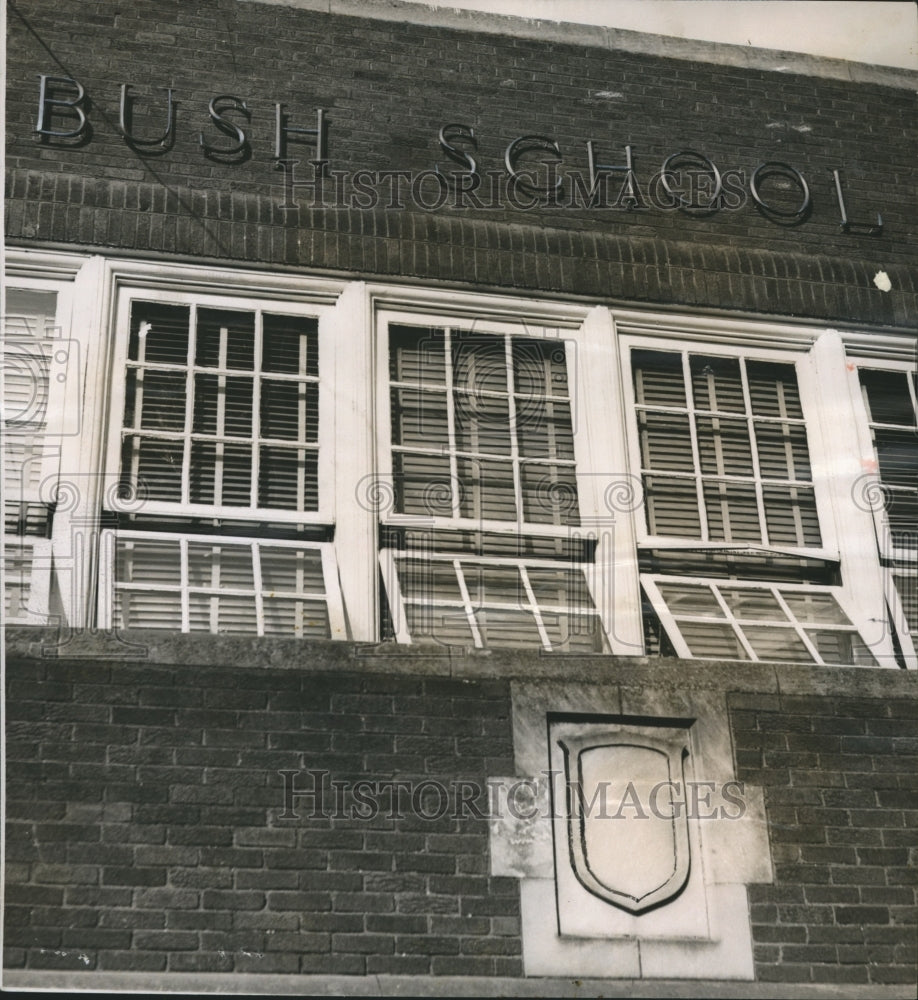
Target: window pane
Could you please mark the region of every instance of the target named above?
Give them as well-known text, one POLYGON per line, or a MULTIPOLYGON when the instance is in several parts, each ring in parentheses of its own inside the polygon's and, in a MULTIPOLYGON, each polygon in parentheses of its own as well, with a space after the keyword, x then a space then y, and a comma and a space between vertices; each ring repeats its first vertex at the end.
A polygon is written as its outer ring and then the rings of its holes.
POLYGON ((262 585, 265 592, 325 593, 321 555, 318 550, 307 550, 303 551, 291 548, 273 548, 267 545, 261 545, 260 550, 262 585))
POLYGON ((767 479, 810 480, 811 474, 805 428, 801 425, 758 423, 755 427, 759 462, 762 476, 767 479))
POLYGON ((394 381, 445 385, 446 381, 444 350, 445 333, 440 329, 393 325, 389 325, 390 367, 390 379, 394 381))
POLYGON ((752 410, 755 415, 799 419, 803 417, 794 365, 752 361, 747 364, 747 374, 752 410))
POLYGON ((459 391, 454 394, 456 446, 459 451, 510 455, 512 439, 508 398, 482 396, 459 391))
POLYGON ((217 633, 239 633, 252 634, 257 632, 257 618, 254 597, 235 595, 206 595, 191 593, 189 597, 190 630, 217 633))
POLYGON ((295 374, 318 377, 318 347, 317 320, 312 317, 305 317, 274 315, 265 313, 263 317, 262 370, 266 372, 295 374))
POLYGON ((480 519, 517 520, 516 498, 512 463, 491 460, 460 458, 457 463, 460 491, 460 508, 462 517, 480 519))
POLYGON ((456 388, 476 395, 484 393, 508 393, 507 361, 505 337, 455 330, 452 335, 453 384, 456 388))
POLYGON ((318 442, 318 385, 314 383, 264 380, 261 386, 260 417, 260 437, 305 442, 318 442))
POLYGON ((663 470, 693 472, 694 468, 691 435, 688 416, 683 414, 661 413, 650 411, 639 411, 638 416, 638 423, 641 445, 642 463, 646 469, 657 471, 663 470))
POLYGON ((645 500, 650 534, 666 536, 701 538, 701 529, 696 488, 693 480, 683 479, 666 479, 659 477, 648 477, 645 481, 645 500))
POLYGON ((450 440, 448 427, 447 400, 445 392, 432 392, 411 388, 393 388, 390 395, 392 419, 392 444, 436 450, 448 450, 450 440))
POLYGON ((116 625, 123 629, 144 628, 182 630, 181 600, 180 593, 132 591, 122 590, 115 593, 114 612, 116 625))
POLYGON ((787 605, 798 621, 805 623, 836 624, 847 625, 851 624, 832 594, 816 592, 812 593, 787 591, 782 594, 787 605))
POLYGON ((743 632, 759 660, 798 662, 814 662, 814 658, 796 632, 791 628, 782 628, 772 627, 766 628, 744 625, 743 632))
POLYGON ((122 452, 122 469, 127 470, 136 469, 136 475, 131 475, 131 481, 138 485, 138 494, 148 499, 181 502, 181 490, 183 447, 181 442, 167 441, 132 436, 125 439, 122 452))
POLYGON ((680 621, 679 628, 692 656, 699 657, 733 659, 750 659, 730 625, 712 622, 680 621))
POLYGON ((522 463, 520 469, 524 519, 530 523, 565 525, 575 525, 580 523, 574 466, 557 466, 538 463, 522 463))
POLYGON ((188 356, 190 321, 190 309, 186 306, 134 301, 131 310, 131 324, 128 356, 132 360, 138 360, 144 363, 153 363, 186 365, 188 356))
POLYGON ((760 523, 755 488, 741 484, 724 482, 706 482, 704 488, 704 496, 707 513, 709 538, 713 540, 734 541, 758 541, 761 537, 760 523))
POLYGON ((450 517, 453 513, 453 493, 451 485, 450 463, 448 457, 441 455, 429 455, 406 453, 393 453, 393 476, 395 495, 395 508, 397 513, 450 517))
POLYGON ((542 648, 543 644, 536 626, 534 617, 531 612, 520 610, 486 608, 475 613, 484 646, 494 648, 522 648, 535 649, 542 648))
POLYGON ((642 405, 669 406, 680 408, 686 408, 685 388, 681 353, 634 350, 632 356, 637 402, 642 405))
POLYGON ((251 549, 247 546, 234 545, 226 546, 197 543, 188 543, 188 582, 191 587, 238 589, 253 590, 254 584, 251 549))
POLYGON ((181 566, 179 542, 162 539, 152 539, 148 541, 127 541, 117 540, 116 545, 116 576, 119 581, 130 583, 157 584, 175 586, 181 581, 181 566))
POLYGON ((254 350, 255 318, 253 313, 238 311, 200 308, 197 315, 195 364, 199 366, 252 370, 254 366, 254 350))
POLYGON ((675 617, 688 616, 699 616, 723 618, 725 614, 709 586, 703 585, 679 585, 668 583, 661 583, 659 587, 661 595, 670 611, 675 617))
POLYGON ((818 547, 821 543, 815 499, 813 490, 799 487, 768 487, 763 492, 769 541, 775 545, 803 546, 818 547))
POLYGON ((264 634, 269 635, 284 635, 314 639, 325 639, 330 637, 330 626, 326 604, 319 601, 298 600, 266 597, 264 601, 264 634))
POLYGON ((252 437, 252 416, 253 380, 245 377, 221 376, 199 373, 195 375, 193 433, 223 436, 252 437))
POLYGON ((745 412, 746 408, 743 392, 739 360, 731 358, 705 357, 692 355, 690 359, 693 398, 696 409, 720 412, 745 412))
POLYGON ((765 620, 788 621, 787 616, 772 593, 763 590, 745 589, 731 590, 721 587, 720 592, 734 616, 739 619, 748 620, 765 620))
POLYGON ((866 396, 870 418, 873 423, 890 424, 911 427, 916 427, 916 417, 908 383, 908 374, 904 372, 860 369, 860 381, 866 396))
POLYGON ((702 472, 707 475, 724 475, 753 476, 753 470, 749 432, 745 420, 733 420, 721 418, 697 417, 698 444, 702 472))
POLYGON ((568 384, 565 345, 563 341, 541 341, 533 339, 513 338, 512 347, 515 392, 524 398, 519 402, 525 406, 525 399, 532 397, 553 396, 568 396, 568 384))
POLYGON ((874 438, 880 469, 880 475, 883 482, 888 485, 905 487, 918 492, 918 435, 913 431, 898 431, 883 429, 874 429, 874 438))
POLYGON ((150 430, 183 431, 185 423, 186 399, 187 392, 184 372, 167 372, 129 368, 127 374, 125 413, 125 426, 150 430))
POLYGON ((856 632, 836 630, 808 630, 807 635, 817 648, 822 659, 826 664, 876 666, 876 661, 869 649, 856 632))
POLYGON ((259 507, 298 511, 309 511, 318 509, 318 452, 314 449, 298 449, 269 446, 259 448, 258 503, 259 507))

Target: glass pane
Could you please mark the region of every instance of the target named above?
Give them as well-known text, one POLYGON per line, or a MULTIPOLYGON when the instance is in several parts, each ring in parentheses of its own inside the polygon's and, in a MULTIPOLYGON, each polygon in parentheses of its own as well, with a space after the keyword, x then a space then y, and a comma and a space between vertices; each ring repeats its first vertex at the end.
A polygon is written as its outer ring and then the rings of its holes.
POLYGON ((198 587, 254 590, 254 581, 251 548, 246 545, 213 545, 206 543, 188 542, 188 578, 190 587, 198 587))
POLYGON ((705 357, 694 355, 690 358, 693 397, 697 409, 721 412, 746 412, 739 361, 731 358, 705 357))
POLYGON ((531 463, 521 463, 520 470, 524 520, 533 523, 564 525, 575 525, 580 523, 576 480, 573 466, 559 466, 531 463))
POLYGON ((447 399, 445 391, 424 391, 414 388, 393 388, 390 392, 392 423, 392 442, 397 445, 412 446, 447 451, 450 444, 447 409, 447 399))
POLYGON ((512 463, 507 462, 467 459, 459 459, 457 465, 460 484, 460 507, 462 517, 507 520, 516 520, 517 516, 512 463))
POLYGON ((259 449, 258 507, 312 512, 318 509, 318 452, 314 449, 300 449, 271 446, 264 446, 259 449))
POLYGON ((875 666, 876 661, 869 649, 855 631, 813 630, 807 629, 807 635, 817 648, 823 661, 829 664, 844 665, 875 666))
MULTIPOLYGON (((193 428, 194 433, 243 437, 252 438, 252 417, 253 378, 195 373, 195 386, 193 428)), ((181 407, 184 411, 184 399, 181 407)))
POLYGON ((130 360, 142 360, 147 363, 187 364, 189 336, 190 311, 188 306, 135 301, 131 305, 129 356, 130 360))
POLYGON ((747 376, 753 413, 758 416, 769 416, 802 419, 803 415, 798 390, 795 367, 791 364, 779 364, 767 362, 749 361, 747 365, 747 376))
POLYGON ((478 453, 503 454, 509 455, 511 451, 511 430, 508 399, 477 395, 459 391, 454 394, 454 415, 457 450, 478 453))
POLYGON ((689 616, 717 617, 721 618, 725 617, 722 609, 715 596, 708 585, 687 585, 660 582, 658 586, 662 597, 671 614, 676 617, 689 616))
POLYGON ((443 455, 422 455, 398 452, 393 454, 393 479, 395 494, 395 509, 397 513, 452 517, 452 493, 449 458, 443 455))
POLYGON ((763 496, 769 540, 772 545, 795 545, 818 547, 821 543, 821 538, 814 494, 813 490, 800 487, 769 487, 763 490, 763 496))
POLYGON ((122 469, 127 475, 137 462, 137 476, 130 479, 136 484, 138 495, 153 500, 181 502, 181 485, 183 446, 181 442, 164 441, 134 436, 125 439, 122 451, 122 469))
POLYGON ((593 608, 585 575, 582 570, 564 569, 531 568, 527 571, 531 589, 540 608, 553 607, 575 612, 593 608))
POLYGON ((638 404, 666 406, 686 408, 685 389, 681 355, 677 353, 634 350, 632 354, 632 362, 637 400, 638 404))
POLYGON ((834 624, 850 625, 850 621, 844 613, 832 594, 815 592, 811 593, 795 591, 782 591, 782 597, 798 621, 805 623, 834 624))
POLYGON ((811 480, 811 471, 805 429, 802 425, 776 424, 766 424, 759 422, 755 427, 761 475, 765 479, 811 480))
POLYGON ((412 638, 421 641, 432 641, 444 646, 470 648, 474 647, 474 639, 468 619, 464 611, 456 608, 446 608, 409 604, 405 606, 406 623, 407 629, 412 638))
POLYGON ((252 370, 254 365, 254 346, 255 318, 253 313, 230 310, 202 308, 197 312, 197 331, 195 365, 207 367, 223 367, 247 370, 252 370))
POLYGON ((541 457, 574 461, 573 435, 570 409, 567 403, 552 400, 544 401, 534 399, 524 403, 522 408, 517 401, 516 424, 519 452, 524 457, 541 457))
POLYGON ((753 476, 753 469, 748 428, 745 420, 733 420, 721 418, 696 417, 699 453, 702 472, 707 475, 728 475, 753 476))
POLYGON ((645 502, 650 533, 654 535, 701 538, 701 527, 695 483, 690 479, 666 479, 658 477, 645 477, 644 482, 645 502))
POLYGON ((116 540, 116 578, 118 582, 133 583, 152 583, 172 586, 178 588, 181 580, 180 547, 178 540, 157 538, 149 541, 137 540, 116 540))
POLYGON ((899 431, 874 429, 874 438, 880 469, 880 477, 885 484, 905 487, 918 491, 918 435, 913 431, 899 431))
POLYGON ((658 471, 662 470, 694 472, 694 462, 689 421, 688 415, 645 411, 638 411, 638 423, 642 462, 645 468, 658 471))
POLYGON ((262 318, 263 326, 262 371, 269 372, 318 376, 318 351, 317 320, 312 317, 301 317, 264 314, 262 318))
POLYGON ((180 631, 182 624, 180 593, 134 591, 120 590, 116 589, 114 597, 114 616, 117 626, 123 629, 142 628, 159 628, 180 631))
POLYGON ((125 414, 125 427, 135 426, 134 417, 139 400, 140 417, 139 426, 146 429, 173 431, 183 431, 185 423, 186 395, 186 376, 184 372, 165 372, 128 368, 127 375, 125 414))
POLYGON ((257 632, 257 618, 254 597, 235 595, 205 595, 191 593, 189 597, 190 630, 217 633, 240 633, 253 634, 257 632))
POLYGON ((525 338, 512 338, 512 347, 515 391, 526 399, 545 396, 568 396, 568 385, 565 343, 561 341, 543 341, 525 338))
POLYGON ((260 418, 260 433, 261 437, 306 442, 318 442, 318 383, 279 382, 265 379, 261 385, 260 418))
POLYGON ((707 482, 704 486, 704 494, 707 513, 709 536, 712 540, 737 541, 762 541, 762 535, 754 487, 741 484, 721 482, 707 482))
POLYGON ((264 631, 266 635, 282 635, 315 639, 325 639, 330 637, 330 627, 327 608, 324 602, 316 600, 299 600, 265 597, 264 602, 264 631))
POLYGON ((475 613, 484 645, 493 648, 544 648, 534 617, 529 611, 487 608, 475 613))
POLYGON ((398 325, 389 325, 390 379, 396 381, 446 385, 444 346, 445 336, 443 329, 404 326, 398 325))
POLYGON ((759 659, 763 660, 797 662, 814 662, 813 657, 795 631, 790 628, 743 626, 743 632, 759 659))
POLYGON ((514 607, 530 604, 520 574, 519 567, 515 565, 493 565, 464 562, 462 566, 466 587, 469 595, 472 607, 477 609, 486 604, 507 604, 514 607))
POLYGON ((893 542, 896 547, 903 548, 918 552, 918 493, 900 490, 890 490, 887 496, 887 502, 886 511, 893 542))
POLYGON ((607 650, 604 634, 597 615, 563 615, 555 613, 543 614, 543 622, 553 651, 572 653, 601 653, 607 650))
POLYGON ((720 586, 720 592, 734 616, 739 619, 748 620, 767 620, 788 621, 787 616, 772 593, 764 590, 742 589, 732 590, 720 586))
POLYGON ((402 596, 406 601, 436 603, 449 602, 462 605, 463 601, 455 568, 451 562, 429 559, 399 559, 396 564, 402 596))
POLYGON ((907 373, 901 372, 861 369, 860 374, 860 382, 865 391, 871 421, 878 423, 895 424, 914 427, 916 422, 915 412, 909 390, 907 373))
POLYGON ((713 622, 679 621, 679 628, 692 656, 716 659, 740 659, 745 660, 749 658, 729 623, 720 624, 713 622))
POLYGON ((452 340, 453 384, 456 389, 463 390, 474 395, 487 392, 508 393, 507 362, 505 337, 480 333, 454 330, 452 340))
POLYGON ((263 592, 271 594, 278 592, 289 592, 321 594, 325 592, 321 555, 318 550, 300 550, 259 545, 259 549, 263 592))

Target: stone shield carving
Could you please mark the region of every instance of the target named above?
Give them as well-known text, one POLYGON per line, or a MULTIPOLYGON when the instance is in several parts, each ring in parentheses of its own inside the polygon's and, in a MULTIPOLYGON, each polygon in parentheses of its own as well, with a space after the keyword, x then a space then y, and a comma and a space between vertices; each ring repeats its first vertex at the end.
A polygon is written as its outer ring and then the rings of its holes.
POLYGON ((691 864, 687 815, 682 801, 685 790, 684 763, 689 751, 683 742, 666 742, 649 738, 599 734, 559 740, 565 764, 568 845, 572 870, 583 887, 605 901, 636 916, 661 906, 680 894, 688 882, 691 864))

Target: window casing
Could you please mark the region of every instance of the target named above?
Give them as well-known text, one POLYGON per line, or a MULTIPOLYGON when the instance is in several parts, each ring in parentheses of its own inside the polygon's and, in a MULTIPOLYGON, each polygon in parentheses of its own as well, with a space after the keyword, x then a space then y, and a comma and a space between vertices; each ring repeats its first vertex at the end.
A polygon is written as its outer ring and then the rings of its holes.
POLYGON ((380 517, 380 563, 388 617, 383 628, 400 642, 435 642, 446 646, 531 648, 555 652, 602 652, 609 646, 591 589, 595 546, 578 538, 581 519, 572 392, 576 371, 573 342, 558 329, 485 317, 455 318, 384 311, 378 318, 384 349, 388 411, 379 418, 379 452, 381 473, 391 485, 391 505, 380 517))
POLYGON ((113 526, 103 532, 99 576, 99 618, 117 628, 167 627, 182 631, 229 632, 321 638, 347 635, 334 551, 328 448, 323 447, 320 358, 317 310, 278 299, 250 299, 202 293, 123 288, 118 303, 116 371, 124 371, 123 392, 113 394, 108 449, 109 488, 103 498, 103 522, 113 526))

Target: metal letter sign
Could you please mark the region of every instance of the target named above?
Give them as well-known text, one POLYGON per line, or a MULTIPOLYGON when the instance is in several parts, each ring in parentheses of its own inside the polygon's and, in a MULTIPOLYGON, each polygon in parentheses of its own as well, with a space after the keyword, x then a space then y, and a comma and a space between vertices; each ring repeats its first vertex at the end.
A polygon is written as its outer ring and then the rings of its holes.
POLYGON ((636 916, 665 904, 680 894, 687 884, 690 870, 688 819, 679 799, 685 786, 683 764, 688 752, 684 742, 667 742, 641 736, 627 737, 620 734, 597 735, 557 741, 564 754, 567 795, 567 824, 570 861, 577 879, 590 893, 636 916))

